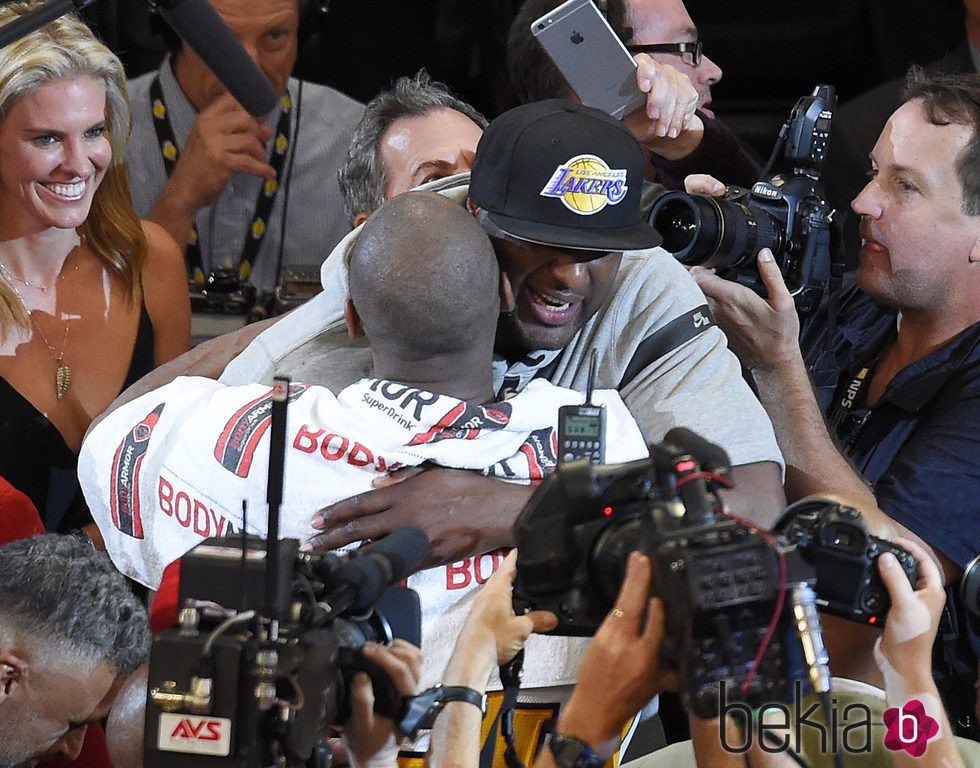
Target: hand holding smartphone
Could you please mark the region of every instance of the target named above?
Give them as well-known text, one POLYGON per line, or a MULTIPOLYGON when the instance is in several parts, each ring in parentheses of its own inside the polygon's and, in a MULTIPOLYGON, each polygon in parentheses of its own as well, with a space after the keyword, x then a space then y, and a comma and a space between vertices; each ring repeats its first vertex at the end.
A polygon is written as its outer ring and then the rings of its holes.
POLYGON ((550 12, 534 21, 530 30, 584 104, 600 109, 618 119, 644 105, 647 97, 636 85, 636 62, 592 0, 568 0, 550 12))

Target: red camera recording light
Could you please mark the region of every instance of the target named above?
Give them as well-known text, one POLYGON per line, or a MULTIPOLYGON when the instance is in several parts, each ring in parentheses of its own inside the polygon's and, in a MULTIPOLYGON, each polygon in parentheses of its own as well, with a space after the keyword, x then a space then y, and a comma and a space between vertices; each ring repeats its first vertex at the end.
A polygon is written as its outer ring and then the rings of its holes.
POLYGON ((602 511, 603 516, 607 518, 612 516, 614 513, 614 509, 610 506, 605 506, 602 511))

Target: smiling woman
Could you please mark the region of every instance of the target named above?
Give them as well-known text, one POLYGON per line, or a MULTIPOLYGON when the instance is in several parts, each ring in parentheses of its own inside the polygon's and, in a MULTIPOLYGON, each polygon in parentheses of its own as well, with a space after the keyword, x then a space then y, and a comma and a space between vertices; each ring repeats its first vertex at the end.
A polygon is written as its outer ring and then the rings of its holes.
MULTIPOLYGON (((49 531, 65 531, 88 526, 85 532, 99 540, 77 486, 75 456, 87 426, 129 382, 189 347, 189 303, 180 249, 159 227, 139 221, 131 205, 124 163, 130 119, 122 67, 116 57, 76 18, 66 15, 0 49, 0 395, 0 474, 33 499, 49 531)), ((18 18, 33 6, 16 2, 0 9, 0 26, 18 18)))

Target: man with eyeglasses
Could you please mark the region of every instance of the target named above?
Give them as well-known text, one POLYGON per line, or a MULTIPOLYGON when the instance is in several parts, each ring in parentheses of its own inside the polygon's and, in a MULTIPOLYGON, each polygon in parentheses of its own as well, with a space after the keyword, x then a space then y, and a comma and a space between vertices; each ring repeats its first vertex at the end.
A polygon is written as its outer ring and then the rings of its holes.
POLYGON ((671 66, 689 77, 699 95, 699 109, 710 118, 716 117, 710 109, 712 98, 710 88, 721 79, 723 74, 721 68, 703 53, 703 46, 698 37, 698 30, 681 0, 626 0, 627 23, 632 30, 632 36, 627 41, 627 48, 634 53, 647 53, 655 60, 671 66))
MULTIPOLYGON (((711 109, 711 86, 722 78, 722 69, 703 53, 696 27, 681 0, 594 0, 634 56, 648 56, 658 65, 670 67, 688 78, 698 94, 698 110, 695 117, 677 137, 657 136, 649 129, 649 121, 640 109, 624 118, 624 122, 648 153, 649 159, 647 178, 654 179, 668 189, 683 189, 683 178, 692 173, 708 173, 732 183, 748 187, 758 180, 762 168, 730 129, 717 119, 711 109)), ((564 78, 530 32, 530 22, 558 6, 562 0, 524 0, 511 24, 507 45, 508 71, 517 99, 523 103, 551 98, 577 98, 564 78)), ((653 199, 645 194, 645 202, 653 199)))

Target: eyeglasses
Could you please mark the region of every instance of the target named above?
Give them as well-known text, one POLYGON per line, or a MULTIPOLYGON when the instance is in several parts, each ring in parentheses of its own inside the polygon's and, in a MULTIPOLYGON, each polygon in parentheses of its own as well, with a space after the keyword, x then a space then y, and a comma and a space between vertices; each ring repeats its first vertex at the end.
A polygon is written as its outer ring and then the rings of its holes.
POLYGON ((702 59, 702 43, 699 39, 694 41, 672 43, 625 45, 631 53, 668 53, 680 55, 685 63, 692 67, 698 67, 702 59))

